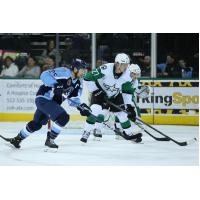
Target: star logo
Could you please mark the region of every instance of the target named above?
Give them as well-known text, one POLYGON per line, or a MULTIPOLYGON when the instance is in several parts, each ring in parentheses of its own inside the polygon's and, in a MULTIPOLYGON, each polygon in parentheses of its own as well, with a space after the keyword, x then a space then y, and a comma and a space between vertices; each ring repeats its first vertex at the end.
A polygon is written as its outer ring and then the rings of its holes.
POLYGON ((116 84, 115 84, 112 86, 108 85, 104 83, 103 84, 104 86, 107 91, 115 92, 118 93, 119 92, 119 88, 116 88, 116 84))

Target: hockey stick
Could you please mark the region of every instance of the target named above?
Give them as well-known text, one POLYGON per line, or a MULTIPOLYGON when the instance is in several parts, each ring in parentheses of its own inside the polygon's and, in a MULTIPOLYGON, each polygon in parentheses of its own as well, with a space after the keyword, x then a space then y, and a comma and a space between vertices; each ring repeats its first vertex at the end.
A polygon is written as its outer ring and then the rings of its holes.
POLYGON ((7 138, 1 135, 0 134, 0 138, 1 138, 6 141, 9 142, 11 141, 11 138, 7 138))
MULTIPOLYGON (((133 121, 136 125, 149 135, 149 136, 158 141, 170 141, 170 139, 165 137, 161 138, 159 138, 153 135, 144 128, 143 124, 140 123, 135 121, 136 122, 133 121)), ((137 112, 137 116, 141 117, 140 113, 139 108, 136 104, 134 99, 133 98, 133 102, 137 112)), ((131 118, 130 120, 132 121, 131 118)))
POLYGON ((136 119, 150 128, 154 130, 160 134, 164 136, 169 139, 169 140, 174 142, 175 143, 180 146, 186 146, 195 142, 196 141, 198 140, 195 138, 192 139, 187 141, 181 142, 178 141, 168 136, 162 132, 150 125, 144 122, 140 119, 136 118, 136 119))
MULTIPOLYGON (((121 136, 125 139, 128 140, 132 140, 128 137, 130 136, 127 136, 123 133, 120 131, 118 131, 113 128, 109 125, 106 123, 101 121, 101 119, 100 121, 98 117, 92 114, 92 112, 90 112, 90 116, 92 116, 97 122, 102 123, 111 130, 115 132, 117 134, 121 136)), ((66 95, 63 94, 63 97, 67 98, 68 100, 75 104, 76 104, 79 109, 83 110, 83 108, 79 105, 81 104, 79 104, 66 96, 66 95)), ((135 137, 134 139, 136 139, 135 137)))
MULTIPOLYGON (((90 114, 97 122, 102 123, 111 130, 118 134, 119 134, 119 132, 114 129, 106 123, 105 122, 104 120, 103 122, 99 120, 97 116, 93 115, 91 111, 90 114)), ((66 96, 67 95, 62 94, 64 95, 62 96, 66 98, 74 104, 76 104, 78 108, 80 108, 82 110, 84 109, 79 105, 81 104, 79 104, 66 96)), ((120 131, 121 135, 122 133, 120 131)))
MULTIPOLYGON (((141 119, 137 118, 136 118, 137 120, 150 128, 154 130, 160 134, 167 138, 175 143, 180 146, 186 146, 195 142, 196 141, 198 140, 195 138, 192 139, 187 141, 181 142, 179 142, 168 136, 152 126, 142 121, 141 119)), ((124 110, 108 100, 107 99, 107 103, 108 103, 114 107, 120 110, 121 111, 122 111, 128 114, 128 112, 124 110)))
MULTIPOLYGON (((170 141, 170 139, 166 137, 162 137, 164 138, 157 137, 148 132, 142 125, 136 122, 133 122, 139 127, 151 137, 158 141, 170 141)), ((125 110, 124 110, 120 107, 119 107, 111 102, 109 103, 114 106, 116 108, 128 114, 130 114, 125 110)))
POLYGON ((139 122, 134 122, 135 124, 150 136, 156 140, 159 141, 170 141, 170 139, 166 137, 160 138, 157 137, 148 132, 142 125, 143 124, 137 123, 139 122))
MULTIPOLYGON (((148 132, 141 123, 135 121, 135 123, 131 118, 130 120, 132 121, 140 128, 145 132, 151 137, 158 141, 170 141, 170 139, 165 137, 159 138, 161 137, 157 137, 148 132)), ((135 102, 134 105, 136 106, 135 102)), ((136 109, 138 109, 137 107, 136 109)), ((125 111, 124 109, 123 111, 125 111)), ((127 113, 128 115, 128 112, 127 113)))

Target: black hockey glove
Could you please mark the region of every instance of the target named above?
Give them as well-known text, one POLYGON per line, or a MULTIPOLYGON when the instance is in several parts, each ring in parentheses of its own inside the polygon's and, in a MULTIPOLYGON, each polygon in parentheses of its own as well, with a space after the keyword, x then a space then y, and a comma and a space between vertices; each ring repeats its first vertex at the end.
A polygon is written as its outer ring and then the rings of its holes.
POLYGON ((79 113, 83 116, 89 116, 91 113, 92 112, 89 106, 88 106, 84 103, 81 104, 76 108, 81 112, 79 113))
POLYGON ((94 96, 96 97, 100 97, 107 96, 107 95, 103 90, 99 89, 97 91, 96 89, 93 93, 94 96))
POLYGON ((96 99, 97 97, 99 101, 104 102, 108 99, 108 97, 105 91, 104 91, 100 89, 97 90, 93 92, 93 95, 96 99))
POLYGON ((128 104, 127 105, 126 111, 130 114, 128 114, 128 118, 132 120, 131 121, 135 122, 136 120, 136 114, 135 109, 132 105, 128 104))

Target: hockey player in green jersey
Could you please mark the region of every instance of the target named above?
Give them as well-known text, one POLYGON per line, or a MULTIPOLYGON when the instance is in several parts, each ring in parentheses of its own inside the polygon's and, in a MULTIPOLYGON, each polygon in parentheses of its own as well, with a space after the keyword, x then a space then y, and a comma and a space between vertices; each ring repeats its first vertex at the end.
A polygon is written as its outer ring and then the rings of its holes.
MULTIPOLYGON (((141 77, 141 71, 140 67, 136 64, 131 64, 128 68, 129 72, 130 70, 130 75, 132 79, 131 83, 132 83, 133 88, 135 88, 136 89, 134 95, 132 96, 128 94, 123 94, 124 104, 125 102, 126 111, 129 113, 128 118, 133 122, 137 121, 136 120, 136 117, 141 117, 140 112, 140 110, 136 103, 136 98, 138 97, 143 99, 149 97, 151 92, 151 88, 148 86, 141 86, 138 79, 139 78, 141 77)), ((115 128, 116 133, 117 132, 121 131, 121 125, 120 125, 118 117, 116 115, 115 120, 115 125, 114 123, 115 128)), ((134 131, 136 131, 135 129, 134 131)), ((99 136, 98 134, 97 136, 99 136)))
MULTIPOLYGON (((136 90, 134 94, 135 95, 132 95, 124 93, 122 94, 124 102, 124 106, 127 112, 129 113, 128 118, 133 122, 135 122, 136 118, 137 117, 135 116, 140 117, 140 112, 139 108, 136 104, 136 96, 138 96, 140 98, 145 98, 149 96, 149 86, 141 86, 138 79, 141 75, 141 71, 139 66, 136 64, 131 64, 128 68, 130 75, 132 80, 131 81, 133 88, 137 89, 136 90)), ((93 132, 94 138, 96 140, 100 140, 102 137, 102 131, 104 127, 102 123, 95 122, 95 128, 93 132)), ((115 116, 115 124, 114 122, 116 138, 118 139, 119 138, 117 133, 123 131, 119 122, 119 120, 117 116, 115 116)), ((107 122, 112 114, 112 113, 108 111, 107 113, 106 120, 107 122)), ((136 133, 141 132, 141 130, 137 128, 134 127, 133 132, 136 133)))
POLYGON ((84 80, 89 90, 92 94, 90 110, 91 108, 93 116, 94 114, 98 118, 94 118, 91 114, 91 116, 87 117, 85 124, 84 131, 82 136, 81 141, 86 143, 90 135, 90 132, 94 130, 95 124, 97 122, 104 122, 104 117, 107 111, 108 110, 118 116, 121 126, 123 130, 123 137, 128 140, 132 140, 136 142, 142 141, 141 136, 142 138, 142 133, 133 133, 131 123, 127 116, 125 112, 120 111, 114 107, 108 104, 107 100, 108 100, 124 109, 125 109, 124 104, 122 93, 133 95, 135 90, 130 82, 132 81, 129 70, 126 70, 130 64, 129 56, 123 53, 119 53, 115 59, 115 63, 108 63, 101 66, 89 72, 85 75, 84 80))

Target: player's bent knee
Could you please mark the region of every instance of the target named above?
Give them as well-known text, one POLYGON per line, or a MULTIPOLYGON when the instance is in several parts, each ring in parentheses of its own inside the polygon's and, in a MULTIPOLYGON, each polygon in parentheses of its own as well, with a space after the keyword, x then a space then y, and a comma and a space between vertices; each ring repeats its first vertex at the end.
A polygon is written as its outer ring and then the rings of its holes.
POLYGON ((44 119, 46 120, 41 120, 40 123, 42 125, 46 125, 47 124, 49 119, 44 119))
POLYGON ((64 112, 58 116, 55 121, 56 124, 62 127, 64 127, 68 122, 70 117, 69 116, 66 112, 64 112))
POLYGON ((120 122, 124 122, 128 120, 127 114, 123 112, 117 112, 116 115, 120 122))
POLYGON ((90 105, 92 106, 90 107, 92 111, 93 114, 96 115, 103 114, 102 106, 101 106, 97 104, 92 104, 94 105, 90 105))
POLYGON ((40 130, 42 126, 41 124, 35 121, 30 121, 27 125, 26 127, 28 131, 32 133, 33 132, 40 130))

